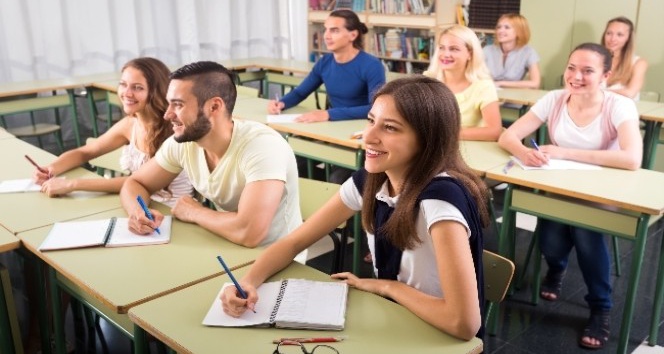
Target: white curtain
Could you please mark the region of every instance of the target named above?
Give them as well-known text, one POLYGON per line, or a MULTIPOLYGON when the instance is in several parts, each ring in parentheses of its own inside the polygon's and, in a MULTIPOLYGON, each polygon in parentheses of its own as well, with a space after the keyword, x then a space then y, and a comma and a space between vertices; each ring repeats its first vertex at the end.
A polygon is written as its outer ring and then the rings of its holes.
POLYGON ((264 57, 307 60, 307 26, 306 17, 308 1, 302 0, 0 0, 0 83, 66 77, 119 70, 126 61, 139 56, 153 56, 174 67, 197 60, 211 60, 215 61, 253 57, 264 57))

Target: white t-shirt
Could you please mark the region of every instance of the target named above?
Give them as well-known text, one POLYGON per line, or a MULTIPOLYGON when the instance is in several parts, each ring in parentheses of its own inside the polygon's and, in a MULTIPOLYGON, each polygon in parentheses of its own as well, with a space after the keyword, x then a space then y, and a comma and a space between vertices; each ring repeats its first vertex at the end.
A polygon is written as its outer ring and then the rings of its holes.
POLYGON ((194 188, 204 197, 211 201, 219 211, 237 212, 241 195, 246 185, 252 182, 264 180, 277 180, 285 182, 285 188, 278 208, 267 236, 261 245, 267 245, 286 235, 299 226, 302 221, 299 203, 297 168, 293 151, 283 137, 272 129, 262 124, 250 121, 233 120, 234 124, 230 145, 214 170, 209 172, 204 149, 194 142, 178 143, 172 137, 166 140, 155 156, 156 160, 161 167, 172 173, 179 173, 185 169, 194 188))
MULTIPOLYGON (((559 123, 557 124, 555 132, 550 132, 553 136, 558 146, 572 148, 591 150, 601 150, 602 138, 601 114, 596 117, 591 123, 583 127, 577 126, 570 117, 566 103, 561 110, 561 117, 559 123)), ((634 102, 630 99, 621 95, 608 91, 604 91, 604 100, 606 101, 610 95, 614 96, 615 102, 612 110, 610 114, 612 125, 617 129, 623 122, 631 120, 639 120, 639 115, 634 102)), ((531 112, 543 122, 546 123, 554 109, 554 105, 562 96, 566 94, 566 90, 555 90, 548 93, 533 105, 531 112)), ((616 147, 617 140, 611 144, 612 149, 616 147)))
MULTIPOLYGON (((467 229, 470 238, 470 229, 461 212, 450 203, 439 200, 426 199, 420 203, 420 210, 416 223, 417 236, 423 241, 412 249, 403 251, 400 268, 397 280, 430 295, 443 298, 431 234, 429 232, 430 227, 438 221, 447 220, 457 221, 467 229)), ((341 186, 340 195, 344 204, 353 210, 360 211, 362 207, 362 197, 351 177, 341 186)), ((375 197, 393 207, 398 202, 398 197, 389 197, 386 183, 375 197)), ((375 265, 374 235, 367 232, 368 245, 375 265)), ((377 275, 378 271, 374 266, 374 273, 377 275)), ((445 173, 439 176, 450 176, 445 173)))

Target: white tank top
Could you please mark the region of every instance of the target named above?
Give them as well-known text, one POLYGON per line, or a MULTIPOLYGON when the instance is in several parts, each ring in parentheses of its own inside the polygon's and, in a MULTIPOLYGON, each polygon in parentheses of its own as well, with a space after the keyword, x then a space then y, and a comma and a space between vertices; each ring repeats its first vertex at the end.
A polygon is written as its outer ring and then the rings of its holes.
MULTIPOLYGON (((187 195, 193 195, 193 188, 184 169, 173 181, 169 186, 167 190, 161 190, 152 195, 151 199, 173 207, 178 198, 187 195)), ((132 173, 139 169, 142 165, 151 158, 144 152, 139 150, 136 145, 136 131, 138 123, 138 118, 132 118, 133 122, 131 138, 128 145, 123 148, 120 159, 120 165, 123 170, 127 170, 132 173)))

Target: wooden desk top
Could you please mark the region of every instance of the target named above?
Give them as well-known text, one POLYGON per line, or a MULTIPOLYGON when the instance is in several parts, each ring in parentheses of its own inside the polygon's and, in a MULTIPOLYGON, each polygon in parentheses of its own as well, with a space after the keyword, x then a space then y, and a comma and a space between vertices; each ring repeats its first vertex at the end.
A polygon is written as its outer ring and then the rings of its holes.
MULTIPOLYGON (((234 353, 271 353, 276 346, 271 340, 284 337, 299 337, 348 336, 344 341, 330 344, 344 354, 353 353, 419 353, 478 353, 482 351, 483 345, 480 339, 475 338, 468 342, 459 340, 443 333, 426 323, 401 306, 376 295, 350 288, 345 329, 341 331, 321 331, 266 328, 236 328, 206 327, 201 324, 215 297, 223 284, 231 280, 225 275, 198 284, 135 307, 129 311, 130 319, 179 353, 218 353, 220 347, 233 348, 234 353)), ((330 280, 329 276, 314 269, 295 263, 270 279, 275 280, 283 278, 304 278, 316 280, 330 280)), ((244 267, 233 273, 237 277, 242 277, 248 268, 244 267)), ((313 344, 306 344, 308 350, 313 349, 313 344)))
MULTIPOLYGON (((254 97, 250 98, 246 97, 237 100, 233 112, 233 117, 239 119, 250 120, 262 123, 267 125, 267 105, 269 100, 264 98, 254 97)), ((282 112, 285 114, 305 113, 311 110, 304 107, 296 106, 282 112)))
POLYGON ((111 92, 117 92, 119 78, 113 78, 113 79, 102 81, 96 81, 91 84, 91 87, 111 92))
POLYGON ((279 59, 263 57, 258 57, 256 58, 251 58, 239 60, 222 61, 222 64, 234 70, 238 70, 250 68, 259 68, 265 70, 272 71, 308 74, 315 64, 307 61, 301 61, 286 59, 279 59))
POLYGON ((659 103, 659 107, 648 111, 645 113, 641 114, 641 119, 646 120, 658 122, 664 122, 664 105, 663 103, 659 103))
MULTIPOLYGON (((76 192, 64 197, 50 198, 44 194, 37 192, 18 193, 0 194, 0 224, 15 234, 19 232, 51 224, 55 222, 81 217, 121 207, 118 195, 80 192, 76 192)), ((32 178, 34 167, 23 157, 26 153, 41 166, 49 163, 57 157, 19 139, 1 139, 0 144, 0 151, 12 152, 3 155, 5 168, 0 169, 0 180, 32 178)), ((71 178, 102 178, 95 174, 82 168, 77 168, 62 175, 71 178)))
POLYGON ((504 102, 531 106, 541 98, 550 91, 545 90, 533 89, 500 88, 497 91, 498 97, 501 102, 504 102))
POLYGON ((19 248, 21 243, 19 239, 16 236, 6 229, 0 226, 0 253, 10 251, 19 248))
POLYGON ((354 132, 363 130, 366 124, 366 120, 362 119, 351 120, 327 122, 309 123, 269 123, 268 125, 274 129, 281 132, 301 136, 358 150, 363 148, 363 141, 360 139, 352 139, 351 136, 354 132))
POLYGON ((118 73, 101 73, 89 75, 69 77, 69 78, 12 82, 4 83, 0 84, 0 97, 7 97, 44 92, 62 89, 71 89, 79 87, 90 86, 93 82, 100 81, 106 81, 117 77, 118 73))
POLYGON ((497 142, 471 141, 460 141, 460 149, 462 156, 469 167, 475 171, 479 176, 483 177, 489 169, 499 166, 504 166, 509 160, 510 154, 499 146, 497 142))
POLYGON ((523 170, 517 165, 512 168, 505 174, 501 166, 488 170, 487 177, 500 181, 536 189, 578 199, 646 214, 657 215, 664 213, 664 187, 664 173, 643 169, 631 171, 608 168, 604 167, 600 170, 523 170))
MULTIPOLYGON (((42 259, 85 292, 90 294, 117 313, 125 313, 131 307, 203 280, 223 274, 223 270, 216 259, 216 255, 222 255, 227 264, 233 268, 252 262, 262 250, 260 248, 252 249, 234 244, 195 225, 173 220, 172 236, 170 244, 144 246, 109 248, 94 248, 41 252, 37 250, 50 230, 50 226, 17 234, 27 249, 42 259)), ((115 210, 86 217, 79 220, 105 219, 115 216, 127 217, 123 209, 115 210)), ((152 202, 152 206, 166 213, 169 208, 152 202)))

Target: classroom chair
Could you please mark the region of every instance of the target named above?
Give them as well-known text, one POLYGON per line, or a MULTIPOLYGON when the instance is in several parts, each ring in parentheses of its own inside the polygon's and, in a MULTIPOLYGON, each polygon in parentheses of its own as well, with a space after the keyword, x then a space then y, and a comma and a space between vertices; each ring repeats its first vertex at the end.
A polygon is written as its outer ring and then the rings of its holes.
MULTIPOLYGON (((307 220, 310 217, 318 210, 332 197, 338 192, 340 185, 311 179, 299 178, 299 184, 300 206, 303 220, 307 220)), ((328 234, 332 241, 334 246, 333 253, 333 260, 330 274, 337 273, 342 271, 345 246, 347 242, 347 237, 346 224, 343 223, 334 231, 328 234), (337 236, 338 232, 341 237, 337 236)))
POLYGON ((499 312, 499 307, 493 305, 499 305, 503 300, 509 287, 514 274, 515 265, 511 260, 489 251, 485 250, 483 252, 484 293, 486 303, 485 312, 485 324, 487 327, 487 333, 491 335, 495 335, 498 322, 499 312))
POLYGON ((253 97, 259 97, 260 95, 260 91, 259 89, 248 86, 240 85, 236 85, 237 95, 238 97, 242 96, 253 97))
POLYGON ((39 96, 33 95, 20 99, 13 97, 9 99, 0 99, 0 122, 5 129, 10 133, 19 138, 23 138, 36 137, 40 148, 43 148, 41 137, 45 135, 54 134, 58 145, 61 151, 65 151, 62 135, 59 107, 68 107, 72 108, 72 120, 75 138, 77 139, 77 145, 80 146, 80 139, 78 131, 78 120, 72 91, 68 90, 68 95, 60 95, 53 91, 53 96, 39 96), (19 114, 22 113, 29 113, 30 117, 30 124, 16 127, 8 127, 5 116, 19 114), (54 109, 55 115, 55 123, 37 123, 35 119, 34 111, 54 109))
POLYGON ((261 70, 254 71, 250 71, 236 72, 236 86, 243 86, 245 83, 258 81, 259 91, 259 95, 260 97, 260 92, 264 84, 263 82, 265 78, 265 71, 261 70))
POLYGON ((86 90, 80 92, 79 94, 87 99, 88 105, 90 111, 93 134, 94 137, 98 137, 100 134, 98 126, 98 121, 104 121, 107 125, 107 129, 123 117, 122 104, 116 92, 113 92, 91 88, 87 88, 86 90), (106 108, 104 113, 99 111, 97 104, 102 103, 106 108))

